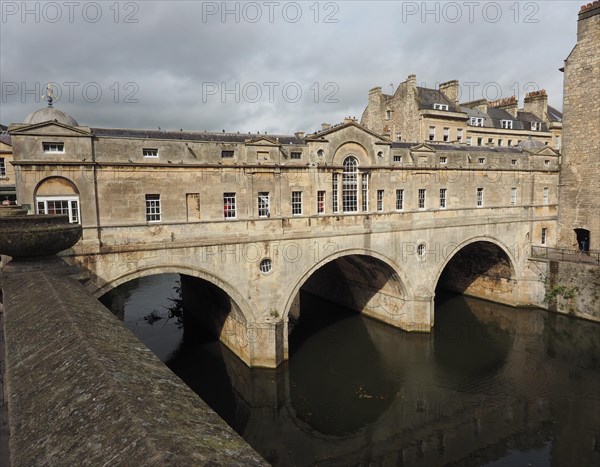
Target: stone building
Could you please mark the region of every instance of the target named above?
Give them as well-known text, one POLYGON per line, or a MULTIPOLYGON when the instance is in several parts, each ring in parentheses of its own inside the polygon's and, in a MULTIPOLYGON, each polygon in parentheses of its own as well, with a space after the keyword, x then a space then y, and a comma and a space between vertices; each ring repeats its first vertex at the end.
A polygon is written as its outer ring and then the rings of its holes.
POLYGON ((6 127, 0 124, 0 202, 7 200, 14 202, 16 199, 16 185, 14 169, 12 165, 13 153, 11 139, 6 127))
POLYGON ((600 249, 600 1, 595 2, 582 6, 578 19, 577 44, 565 61, 564 72, 564 122, 560 190, 559 233, 559 245, 570 248, 577 247, 583 250, 600 249))
POLYGON ((395 141, 406 141, 440 143, 455 143, 473 146, 515 146, 528 139, 536 139, 559 151, 561 146, 562 113, 548 104, 548 97, 545 90, 528 93, 524 100, 524 108, 518 109, 517 99, 512 97, 490 102, 485 99, 463 103, 459 103, 461 92, 459 82, 455 80, 440 84, 438 89, 434 89, 418 86, 416 75, 410 75, 406 81, 400 84, 393 95, 383 94, 380 86, 369 90, 368 103, 360 122, 366 127, 395 141))

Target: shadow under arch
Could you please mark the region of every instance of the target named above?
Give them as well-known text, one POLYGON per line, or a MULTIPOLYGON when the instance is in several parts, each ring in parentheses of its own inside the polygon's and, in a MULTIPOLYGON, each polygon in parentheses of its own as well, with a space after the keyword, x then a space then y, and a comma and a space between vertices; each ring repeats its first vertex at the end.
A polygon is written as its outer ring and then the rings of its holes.
MULTIPOLYGON (((379 289, 388 285, 395 291, 399 298, 405 298, 409 296, 410 285, 407 278, 397 264, 389 258, 375 251, 367 249, 358 249, 354 248, 337 251, 326 257, 314 264, 306 271, 299 278, 289 294, 283 309, 284 311, 283 315, 284 319, 289 318, 290 312, 294 312, 297 307, 297 303, 300 291, 314 275, 316 273, 334 262, 342 259, 351 257, 357 260, 359 265, 365 266, 365 273, 373 274, 378 272, 383 273, 379 278, 381 280, 386 279, 385 283, 380 285, 379 289)), ((340 304, 356 310, 356 307, 348 303, 347 298, 340 304)), ((376 293, 377 285, 373 286, 371 282, 371 291, 376 293)), ((333 297, 329 297, 325 296, 324 298, 331 301, 333 297)), ((314 294, 314 289, 309 292, 314 294)), ((391 313, 393 310, 386 310, 391 313)))
POLYGON ((474 237, 459 244, 447 256, 439 269, 433 282, 436 291, 445 290, 508 304, 513 304, 513 291, 517 276, 515 265, 516 261, 512 252, 501 242, 494 237, 474 237))
POLYGON ((67 177, 57 175, 53 175, 44 178, 37 183, 33 191, 34 197, 41 196, 80 195, 79 189, 75 183, 67 177))

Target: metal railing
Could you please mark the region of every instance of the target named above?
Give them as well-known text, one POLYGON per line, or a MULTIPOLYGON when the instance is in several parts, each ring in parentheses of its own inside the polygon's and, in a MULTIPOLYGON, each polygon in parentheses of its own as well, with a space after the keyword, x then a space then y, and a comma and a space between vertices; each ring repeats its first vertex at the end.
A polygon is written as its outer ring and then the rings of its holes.
POLYGON ((541 258, 551 260, 584 263, 591 263, 600 265, 600 251, 598 250, 585 251, 573 249, 566 249, 537 246, 532 245, 532 250, 531 254, 532 258, 541 258))

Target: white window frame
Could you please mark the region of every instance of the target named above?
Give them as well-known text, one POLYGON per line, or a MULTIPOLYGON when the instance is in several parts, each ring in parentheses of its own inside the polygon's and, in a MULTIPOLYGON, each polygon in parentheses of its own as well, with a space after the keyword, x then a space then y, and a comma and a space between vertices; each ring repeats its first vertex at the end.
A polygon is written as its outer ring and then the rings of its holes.
POLYGON ((161 201, 160 194, 145 194, 145 202, 146 222, 150 223, 154 223, 161 222, 162 218, 161 205, 161 201))
POLYGON ((460 128, 458 129, 457 130, 457 142, 461 143, 463 138, 463 130, 464 129, 460 128))
POLYGON ((404 189, 397 189, 396 192, 396 210, 399 211, 403 211, 404 209, 404 189))
POLYGON ((270 192, 259 192, 257 197, 258 205, 258 218, 266 218, 270 217, 270 192))
POLYGON ((293 216, 298 216, 302 215, 303 211, 302 198, 303 191, 292 191, 291 201, 292 213, 293 216))
POLYGON ((472 137, 470 136, 469 135, 466 139, 466 143, 468 146, 472 146, 472 137))
POLYGON ((325 212, 326 192, 325 190, 320 190, 318 191, 317 192, 317 214, 322 214, 325 212))
POLYGON ((513 120, 501 120, 501 127, 504 129, 513 129, 513 120))
POLYGON ((422 210, 426 209, 426 189, 418 189, 418 209, 422 210))
POLYGON ((361 207, 363 212, 368 212, 369 208, 369 173, 361 173, 361 207))
POLYGON ((531 121, 531 130, 534 131, 541 131, 542 127, 542 122, 531 121))
POLYGON ((443 165, 447 164, 447 156, 440 156, 439 161, 439 163, 443 165))
POLYGON ((442 110, 447 111, 449 110, 449 106, 446 104, 434 103, 433 105, 433 109, 436 110, 442 110))
POLYGON ((339 187, 339 177, 337 173, 333 173, 332 176, 332 212, 334 213, 338 213, 339 211, 339 202, 338 197, 339 197, 338 193, 339 187))
POLYGON ((450 128, 448 127, 444 127, 443 130, 443 141, 445 142, 449 142, 450 138, 450 128))
POLYGON ((477 188, 476 197, 477 195, 476 202, 477 207, 483 207, 484 205, 484 188, 477 188))
POLYGON ((49 154, 64 154, 65 152, 64 147, 64 143, 62 142, 43 142, 42 144, 43 152, 49 154))
POLYGON ((447 188, 440 188, 439 193, 440 210, 441 209, 446 209, 447 205, 447 188))
POLYGON ((430 141, 435 141, 436 135, 436 127, 434 126, 429 126, 429 130, 428 139, 430 141))
POLYGON ((512 187, 511 190, 510 205, 512 206, 516 206, 517 202, 517 189, 516 187, 512 187))
POLYGON ((36 214, 48 214, 48 202, 67 202, 68 204, 67 208, 68 212, 66 213, 69 217, 69 223, 80 223, 80 207, 79 196, 43 196, 39 197, 36 197, 36 214), (39 203, 43 203, 43 207, 40 209, 39 203))
POLYGON ((237 198, 235 192, 223 192, 223 207, 224 219, 236 219, 237 215, 237 198))
POLYGON ((378 212, 382 212, 384 209, 384 190, 377 190, 377 210, 378 212))
POLYGON ((342 209, 344 213, 358 212, 358 161, 356 157, 352 156, 349 156, 345 158, 343 163, 344 169, 342 176, 342 209))
POLYGON ((479 127, 483 127, 484 125, 484 118, 480 117, 470 117, 469 122, 470 125, 472 126, 479 127))
POLYGON ((159 156, 159 150, 156 148, 144 148, 143 147, 142 152, 144 158, 158 158, 159 156))

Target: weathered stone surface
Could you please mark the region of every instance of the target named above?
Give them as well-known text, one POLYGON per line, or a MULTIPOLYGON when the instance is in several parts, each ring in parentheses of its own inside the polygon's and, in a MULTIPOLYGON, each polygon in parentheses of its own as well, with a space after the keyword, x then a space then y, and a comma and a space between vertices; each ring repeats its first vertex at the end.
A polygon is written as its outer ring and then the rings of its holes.
POLYGON ((107 310, 76 281, 54 268, 50 271, 32 271, 30 267, 16 263, 3 274, 2 283, 5 312, 6 368, 5 380, 9 406, 12 465, 266 465, 263 459, 254 451, 107 310))

